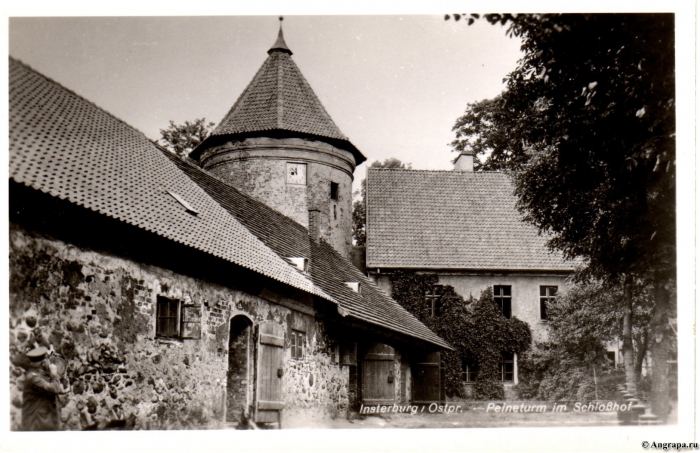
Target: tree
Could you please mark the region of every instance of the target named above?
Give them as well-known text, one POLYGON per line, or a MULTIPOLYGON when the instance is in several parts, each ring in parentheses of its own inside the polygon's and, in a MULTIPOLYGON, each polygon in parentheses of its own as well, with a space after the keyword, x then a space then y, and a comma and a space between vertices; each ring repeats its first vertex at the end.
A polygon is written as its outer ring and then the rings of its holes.
POLYGON ((177 125, 171 120, 167 129, 160 129, 161 140, 166 148, 183 158, 188 156, 190 152, 206 139, 213 130, 215 123, 211 122, 207 123, 204 118, 200 118, 191 122, 186 120, 184 124, 177 125))
POLYGON ((476 158, 474 167, 475 171, 485 170, 489 171, 498 170, 515 170, 527 159, 521 142, 511 140, 506 129, 501 128, 512 122, 511 112, 505 110, 505 99, 503 93, 495 98, 468 104, 464 115, 459 118, 453 128, 457 138, 450 144, 456 152, 469 151, 473 152, 476 158), (512 145, 515 149, 511 150, 512 145))
MULTIPOLYGON (((675 127, 674 16, 670 14, 567 14, 523 15, 493 14, 484 17, 492 24, 508 24, 507 34, 522 38, 523 57, 516 68, 507 78, 507 89, 494 105, 498 114, 486 111, 480 115, 492 122, 483 127, 490 132, 507 131, 505 141, 483 140, 496 154, 518 162, 514 177, 519 208, 527 220, 552 237, 549 246, 562 251, 568 257, 584 257, 591 273, 606 281, 645 281, 654 288, 654 307, 651 320, 652 336, 659 341, 652 342, 652 411, 664 420, 668 413, 668 385, 665 372, 672 335, 668 319, 674 315, 673 299, 676 269, 675 218, 675 127)), ((625 295, 625 310, 631 311, 630 298, 625 295)))
MULTIPOLYGON (((584 274, 576 274, 572 285, 568 291, 549 304, 547 310, 549 333, 547 340, 537 345, 532 354, 519 362, 522 383, 517 390, 522 398, 556 399, 590 398, 595 392, 600 399, 615 398, 617 385, 623 376, 611 365, 606 353, 607 343, 618 340, 622 335, 625 306, 619 303, 625 290, 624 285, 586 279, 584 274)), ((634 341, 634 355, 632 371, 639 381, 649 341, 649 321, 652 304, 652 290, 635 283, 635 293, 631 295, 635 301, 632 334, 634 341)))
MULTIPOLYGON (((366 222, 366 179, 361 180, 361 187, 360 191, 356 191, 353 195, 361 197, 353 202, 352 221, 353 219, 352 235, 355 245, 361 246, 366 244, 366 232, 365 228, 366 222)), ((373 168, 390 168, 411 169, 411 163, 402 163, 399 159, 393 158, 387 158, 383 163, 379 161, 375 161, 368 167, 373 168)))

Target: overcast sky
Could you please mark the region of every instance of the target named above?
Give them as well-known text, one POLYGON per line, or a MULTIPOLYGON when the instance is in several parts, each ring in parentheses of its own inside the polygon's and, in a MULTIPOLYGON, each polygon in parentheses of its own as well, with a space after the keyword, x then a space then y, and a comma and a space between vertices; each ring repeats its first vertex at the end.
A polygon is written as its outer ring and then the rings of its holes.
MULTIPOLYGON (((295 61, 339 128, 365 155, 369 162, 396 157, 418 169, 450 169, 453 156, 449 144, 454 137, 452 127, 468 103, 493 97, 503 90, 503 78, 514 69, 520 54, 520 40, 507 38, 504 28, 479 21, 470 27, 464 22, 445 21, 442 15, 291 16, 283 21, 285 38, 295 61)), ((10 54, 103 108, 145 133, 150 139, 158 139, 171 119, 178 123, 203 117, 218 124, 263 63, 280 27, 277 16, 212 16, 208 17, 152 17, 10 18, 10 54)), ((356 181, 364 177, 364 165, 356 173, 356 181)))

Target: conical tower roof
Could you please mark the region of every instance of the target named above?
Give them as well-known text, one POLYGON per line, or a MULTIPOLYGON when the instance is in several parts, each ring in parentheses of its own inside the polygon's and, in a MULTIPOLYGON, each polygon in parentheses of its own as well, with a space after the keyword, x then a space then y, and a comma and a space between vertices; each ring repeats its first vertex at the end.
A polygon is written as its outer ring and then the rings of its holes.
POLYGON ((338 145, 352 152, 358 165, 366 159, 339 129, 329 115, 291 57, 292 52, 286 45, 281 27, 278 38, 268 52, 268 57, 236 102, 215 129, 210 137, 191 154, 196 159, 208 142, 212 142, 217 137, 239 135, 249 136, 257 132, 280 131, 303 137, 309 136, 338 145))

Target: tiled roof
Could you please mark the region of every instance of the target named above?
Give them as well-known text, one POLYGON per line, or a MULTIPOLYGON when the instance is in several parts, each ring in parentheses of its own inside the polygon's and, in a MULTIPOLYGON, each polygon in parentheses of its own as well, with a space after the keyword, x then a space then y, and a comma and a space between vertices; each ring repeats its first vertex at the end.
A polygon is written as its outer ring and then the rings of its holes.
POLYGON ((278 129, 287 130, 343 140, 347 140, 346 136, 338 129, 288 53, 274 50, 268 57, 250 83, 211 135, 222 135, 278 129))
POLYGON ((307 292, 330 298, 304 275, 269 248, 212 199, 141 133, 103 110, 18 61, 10 58, 9 70, 10 141, 9 177, 17 182, 135 226, 244 267, 307 292), (192 216, 176 198, 175 194, 199 214, 192 216))
POLYGON ((119 220, 252 270, 335 303, 347 311, 349 316, 444 347, 449 347, 446 343, 377 288, 326 242, 310 243, 306 228, 261 203, 256 201, 201 170, 158 148, 141 133, 103 110, 18 61, 10 58, 9 96, 10 110, 10 151, 9 176, 16 182, 119 220), (307 257, 311 260, 310 274, 303 273, 284 258, 307 257), (343 281, 361 281, 366 288, 361 297, 344 285, 343 281), (197 216, 186 212, 190 208, 196 211, 197 216))
POLYGON ((546 245, 547 238, 539 235, 536 227, 523 222, 515 206, 516 200, 510 178, 506 174, 495 172, 470 172, 380 169, 370 168, 367 177, 367 268, 405 268, 490 270, 537 270, 568 271, 574 268, 573 262, 564 261, 560 254, 550 252, 546 245))
POLYGON ((291 53, 280 36, 270 52, 268 57, 236 102, 212 133, 208 140, 190 154, 195 159, 213 138, 222 136, 270 131, 286 131, 336 140, 346 144, 349 149, 355 156, 358 165, 366 158, 354 147, 335 124, 291 57, 291 53), (280 38, 283 46, 279 45, 280 38))
POLYGON ((366 278, 349 260, 342 257, 327 243, 323 240, 316 242, 310 240, 306 228, 264 204, 239 191, 196 166, 180 160, 171 156, 171 160, 258 238, 282 257, 303 257, 309 259, 309 272, 312 282, 333 298, 348 316, 444 347, 450 346, 366 278), (360 282, 362 286, 362 295, 356 293, 343 283, 348 281, 360 282))

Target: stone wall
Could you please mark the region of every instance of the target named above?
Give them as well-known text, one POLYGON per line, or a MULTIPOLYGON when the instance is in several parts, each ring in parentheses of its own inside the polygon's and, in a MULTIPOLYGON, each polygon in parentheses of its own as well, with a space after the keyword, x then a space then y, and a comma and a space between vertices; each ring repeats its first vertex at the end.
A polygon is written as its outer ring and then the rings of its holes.
MULTIPOLYGON (((310 353, 301 364, 285 358, 285 409, 315 407, 328 411, 343 411, 347 406, 347 371, 331 363, 321 323, 313 317, 234 289, 175 273, 166 269, 134 262, 124 258, 81 249, 66 243, 37 235, 11 223, 10 230, 10 363, 11 429, 20 428, 25 352, 36 344, 52 348, 65 359, 67 369, 63 379, 70 392, 60 397, 63 429, 82 429, 92 423, 135 415, 137 429, 216 428, 222 426, 226 403, 230 319, 241 313, 256 323, 268 320, 290 327, 303 328, 310 340, 310 353), (156 299, 160 295, 199 307, 201 315, 201 339, 177 340, 156 338, 156 299), (302 379, 307 383, 305 390, 292 391, 302 379)), ((247 390, 250 402, 253 387, 251 382, 247 390)))

